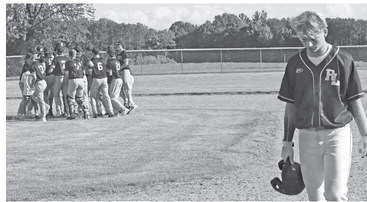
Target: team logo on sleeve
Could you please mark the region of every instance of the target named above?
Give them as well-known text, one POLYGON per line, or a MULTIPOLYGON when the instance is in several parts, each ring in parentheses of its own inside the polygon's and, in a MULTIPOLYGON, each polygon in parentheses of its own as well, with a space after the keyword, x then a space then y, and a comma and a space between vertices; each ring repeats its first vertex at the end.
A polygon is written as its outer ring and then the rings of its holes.
POLYGON ((296 71, 296 73, 302 73, 303 72, 303 68, 297 68, 296 71))
POLYGON ((335 73, 335 70, 331 69, 326 69, 326 75, 325 80, 327 81, 331 81, 331 85, 340 86, 340 82, 341 81, 337 80, 337 73, 335 73))

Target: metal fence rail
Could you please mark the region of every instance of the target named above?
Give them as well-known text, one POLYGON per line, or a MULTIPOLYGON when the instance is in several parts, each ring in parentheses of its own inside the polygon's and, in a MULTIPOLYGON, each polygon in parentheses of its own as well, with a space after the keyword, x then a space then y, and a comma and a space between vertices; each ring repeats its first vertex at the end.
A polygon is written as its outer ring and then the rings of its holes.
MULTIPOLYGON (((272 47, 270 48, 224 48, 202 49, 171 49, 149 50, 127 50, 131 68, 135 74, 171 74, 194 73, 229 72, 264 71, 283 71, 286 63, 289 59, 299 51, 303 47, 272 47)), ((20 55, 16 56, 6 56, 7 69, 6 74, 9 76, 19 75, 23 64, 23 56, 20 55)), ((338 46, 342 49, 345 50, 351 54, 355 61, 367 61, 367 45, 362 45, 358 46, 338 46)), ((102 50, 102 55, 106 54, 102 50)))

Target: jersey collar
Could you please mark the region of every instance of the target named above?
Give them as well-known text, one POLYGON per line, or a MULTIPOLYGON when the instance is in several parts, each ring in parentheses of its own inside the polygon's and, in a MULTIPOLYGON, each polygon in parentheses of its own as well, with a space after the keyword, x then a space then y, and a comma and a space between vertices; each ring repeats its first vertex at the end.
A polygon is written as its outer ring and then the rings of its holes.
POLYGON ((329 53, 320 64, 317 65, 317 66, 308 59, 306 48, 302 49, 300 53, 300 57, 301 57, 303 62, 309 67, 316 68, 322 68, 326 66, 326 65, 330 63, 330 62, 335 56, 338 52, 339 48, 333 45, 332 44, 331 51, 329 53))

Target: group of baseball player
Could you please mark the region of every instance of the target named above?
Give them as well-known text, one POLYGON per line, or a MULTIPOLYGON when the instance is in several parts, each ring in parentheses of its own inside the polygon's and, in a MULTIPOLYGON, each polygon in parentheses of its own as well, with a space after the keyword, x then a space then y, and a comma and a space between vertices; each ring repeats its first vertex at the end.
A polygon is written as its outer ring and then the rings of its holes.
POLYGON ((33 115, 38 120, 46 122, 46 117, 64 117, 69 120, 76 119, 81 112, 84 119, 88 119, 92 116, 94 118, 106 116, 110 117, 127 115, 133 112, 137 107, 132 98, 132 90, 134 79, 128 63, 127 55, 122 43, 118 43, 107 48, 106 52, 108 56, 107 60, 101 55, 101 51, 97 48, 88 47, 86 53, 80 45, 76 45, 72 48, 67 48, 63 42, 57 42, 54 48, 54 54, 46 48, 35 47, 31 49, 26 55, 19 83, 23 98, 18 109, 18 119, 24 119, 33 118, 33 115), (123 103, 118 99, 122 97, 123 103))

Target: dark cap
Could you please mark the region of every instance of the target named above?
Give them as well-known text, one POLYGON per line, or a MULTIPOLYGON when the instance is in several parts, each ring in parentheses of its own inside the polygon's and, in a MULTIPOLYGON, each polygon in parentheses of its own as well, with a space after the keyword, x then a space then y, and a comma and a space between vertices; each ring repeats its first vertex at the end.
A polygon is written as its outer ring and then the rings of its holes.
POLYGON ((64 52, 64 48, 63 47, 60 47, 56 50, 57 54, 61 55, 59 54, 62 54, 64 52))
POLYGON ((75 50, 79 53, 83 51, 82 47, 78 45, 75 47, 75 50))
POLYGON ((57 48, 63 47, 66 45, 62 42, 57 42, 55 46, 57 48))
POLYGON ((99 49, 95 47, 95 48, 92 49, 92 53, 95 54, 99 54, 100 52, 100 50, 99 49))
POLYGON ((77 53, 78 52, 74 49, 70 49, 72 50, 69 50, 69 56, 72 57, 76 57, 77 53))
POLYGON ((43 52, 43 49, 40 47, 36 47, 36 51, 39 52, 43 52))
POLYGON ((116 45, 119 46, 121 45, 124 49, 125 47, 125 45, 123 41, 118 41, 116 45))
POLYGON ((33 54, 32 53, 28 53, 25 55, 25 59, 32 59, 33 58, 33 54))

